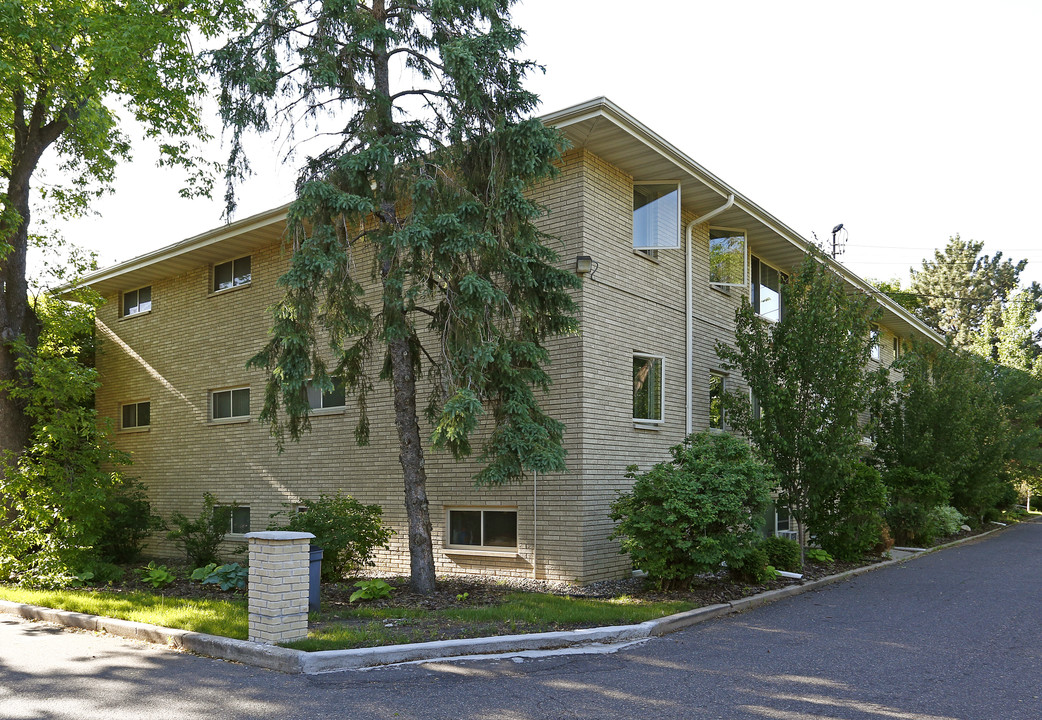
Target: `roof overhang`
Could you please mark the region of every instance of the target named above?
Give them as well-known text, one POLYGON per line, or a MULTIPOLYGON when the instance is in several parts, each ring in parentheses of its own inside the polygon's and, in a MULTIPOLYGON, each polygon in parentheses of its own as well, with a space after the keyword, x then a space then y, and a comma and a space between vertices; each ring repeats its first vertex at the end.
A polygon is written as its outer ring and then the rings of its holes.
MULTIPOLYGON (((540 117, 543 122, 560 130, 573 147, 583 148, 638 180, 680 180, 682 207, 697 216, 718 208, 733 193, 735 200, 729 209, 714 217, 713 225, 745 229, 751 250, 770 263, 786 269, 798 266, 810 247, 811 242, 747 198, 606 98, 601 97, 540 117)), ((841 264, 826 256, 824 261, 854 289, 870 294, 884 312, 880 322, 903 336, 917 335, 944 345, 944 339, 935 331, 866 281, 841 264)))
MULTIPOLYGON (((103 295, 153 284, 161 279, 178 275, 198 267, 250 254, 256 250, 281 241, 285 233, 288 208, 287 204, 222 226, 85 276, 77 282, 76 286, 90 286, 103 295)), ((55 290, 60 294, 69 291, 72 287, 67 285, 55 290)))

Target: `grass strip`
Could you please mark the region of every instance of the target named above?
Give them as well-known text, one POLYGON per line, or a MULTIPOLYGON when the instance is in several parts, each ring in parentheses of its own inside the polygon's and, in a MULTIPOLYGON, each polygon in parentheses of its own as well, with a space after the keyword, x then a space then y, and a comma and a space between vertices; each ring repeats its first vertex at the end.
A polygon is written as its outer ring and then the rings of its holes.
POLYGON ((121 619, 239 639, 248 639, 248 620, 245 600, 182 599, 140 592, 124 593, 112 593, 103 591, 37 590, 0 586, 0 599, 68 611, 121 619))
POLYGON ((617 625, 634 624, 694 608, 697 604, 682 601, 648 602, 624 596, 611 599, 576 598, 534 593, 512 593, 499 605, 467 607, 464 601, 457 607, 434 611, 400 608, 378 608, 366 607, 322 613, 311 618, 321 626, 310 632, 308 639, 286 644, 292 648, 310 651, 345 649, 438 640, 482 637, 617 625))

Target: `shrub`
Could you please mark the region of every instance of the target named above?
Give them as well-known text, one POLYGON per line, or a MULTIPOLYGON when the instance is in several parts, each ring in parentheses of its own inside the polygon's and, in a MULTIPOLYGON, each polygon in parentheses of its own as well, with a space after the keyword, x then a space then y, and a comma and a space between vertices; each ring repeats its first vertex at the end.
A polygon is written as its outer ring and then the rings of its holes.
POLYGON ((762 583, 778 578, 774 567, 769 563, 768 555, 762 544, 753 544, 736 550, 727 561, 729 575, 742 582, 757 583, 762 583))
POLYGON ((821 547, 840 560, 851 561, 858 559, 871 550, 880 542, 883 523, 883 510, 886 504, 886 489, 881 481, 879 472, 864 463, 857 463, 842 483, 834 480, 820 503, 815 503, 808 519, 808 526, 815 535, 821 547))
POLYGON ((932 513, 933 521, 936 525, 940 536, 944 537, 956 534, 960 531, 961 527, 966 521, 966 517, 953 507, 947 505, 934 508, 932 513))
POLYGON ((156 588, 162 587, 171 584, 176 580, 176 576, 164 565, 156 565, 153 560, 146 566, 138 571, 142 582, 149 584, 156 588))
POLYGON ((770 474, 767 468, 753 456, 747 443, 730 435, 702 434, 689 436, 683 443, 670 449, 672 462, 659 463, 643 474, 631 467, 626 475, 634 481, 632 491, 622 494, 612 503, 610 517, 619 523, 610 537, 621 539, 621 551, 629 554, 635 566, 643 570, 663 589, 687 585, 697 574, 717 571, 723 561, 729 563, 756 540, 755 521, 769 501, 770 474))
POLYGON ((950 495, 948 484, 939 474, 923 472, 914 468, 899 465, 889 469, 881 476, 890 496, 890 506, 884 514, 895 541, 902 545, 931 545, 940 531, 934 518, 933 512, 935 508, 946 503, 950 495))
POLYGON ((319 500, 302 500, 303 511, 290 510, 272 514, 272 519, 288 513, 286 525, 280 525, 274 522, 268 528, 274 530, 282 529, 315 534, 312 545, 323 548, 322 577, 324 581, 334 581, 363 566, 371 564, 376 550, 387 546, 394 531, 382 525, 382 508, 378 505, 364 505, 349 495, 338 494, 334 496, 320 495, 319 500))
POLYGON ((800 544, 794 539, 778 537, 769 537, 763 542, 762 546, 767 556, 768 563, 777 569, 792 572, 800 572, 801 566, 800 544))
POLYGON ((167 537, 179 543, 185 552, 190 565, 194 567, 204 566, 210 563, 219 563, 218 549, 230 527, 232 509, 227 506, 217 507, 215 497, 209 493, 204 493, 204 506, 198 518, 193 520, 178 512, 172 516, 171 522, 177 529, 169 532, 167 537))
POLYGON ((115 563, 131 563, 139 558, 145 538, 154 531, 165 529, 165 525, 160 517, 154 514, 147 499, 145 486, 139 481, 129 478, 121 488, 109 497, 104 511, 106 519, 106 530, 96 548, 100 557, 107 561, 115 563))

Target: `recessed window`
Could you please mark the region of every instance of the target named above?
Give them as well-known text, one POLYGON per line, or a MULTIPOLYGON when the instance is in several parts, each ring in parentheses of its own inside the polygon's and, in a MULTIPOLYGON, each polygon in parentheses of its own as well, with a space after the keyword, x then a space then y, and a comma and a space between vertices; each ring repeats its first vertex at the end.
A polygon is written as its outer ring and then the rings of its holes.
POLYGON ((723 400, 726 389, 726 379, 724 375, 719 373, 711 373, 709 385, 709 412, 710 416, 709 425, 710 429, 725 430, 725 424, 723 400))
POLYGON ((893 356, 895 360, 899 359, 901 355, 901 341, 899 337, 894 337, 892 341, 893 356))
POLYGON ((127 429, 146 428, 150 426, 150 401, 125 404, 121 406, 121 429, 127 429))
POLYGON ((680 187, 678 183, 660 184, 651 184, 635 183, 633 190, 633 246, 635 250, 644 251, 656 249, 680 248, 680 187))
POLYGON ((212 291, 216 292, 250 284, 251 280, 251 257, 247 256, 213 266, 213 282, 212 291))
POLYGON ((230 509, 229 524, 227 532, 231 534, 244 534, 251 531, 251 512, 249 506, 215 506, 215 509, 230 509))
POLYGON ((759 316, 772 321, 779 321, 783 314, 781 290, 781 286, 787 279, 786 274, 752 256, 750 265, 751 275, 750 300, 754 310, 759 316))
POLYGON ((309 382, 306 389, 307 397, 310 409, 315 410, 334 408, 341 408, 345 406, 346 395, 343 381, 339 378, 332 378, 333 386, 331 390, 325 390, 313 383, 309 382))
POLYGON ((720 228, 710 228, 709 235, 710 267, 710 283, 715 285, 734 286, 746 286, 746 253, 747 245, 745 231, 720 228))
POLYGON ((148 312, 151 310, 151 286, 146 286, 128 292, 124 292, 122 298, 122 314, 124 317, 141 313, 148 312))
POLYGON ((250 388, 240 388, 211 392, 211 416, 213 420, 217 420, 250 417, 250 388))
POLYGON ((870 331, 871 343, 870 355, 872 360, 879 361, 881 356, 880 339, 880 331, 878 326, 873 325, 870 331))
POLYGON ((664 385, 664 358, 636 352, 633 356, 633 422, 654 423, 663 423, 664 385))
POLYGON ((487 509, 449 509, 448 514, 448 545, 469 548, 485 548, 497 550, 517 549, 517 510, 487 509))

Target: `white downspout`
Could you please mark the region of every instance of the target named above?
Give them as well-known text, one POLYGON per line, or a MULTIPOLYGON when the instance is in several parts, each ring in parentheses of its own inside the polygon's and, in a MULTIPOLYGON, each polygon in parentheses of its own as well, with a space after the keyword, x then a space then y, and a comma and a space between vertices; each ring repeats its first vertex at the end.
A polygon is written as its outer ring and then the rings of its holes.
POLYGON ((734 194, 730 194, 725 204, 689 222, 686 227, 686 263, 685 267, 686 317, 686 369, 685 373, 686 395, 686 413, 685 436, 692 434, 693 393, 692 376, 693 346, 693 309, 692 286, 692 242, 693 228, 697 225, 704 223, 730 208, 734 204, 734 194))
POLYGON ((537 580, 537 564, 538 536, 537 531, 538 525, 537 494, 538 472, 533 469, 533 550, 532 559, 533 564, 532 579, 537 580))

